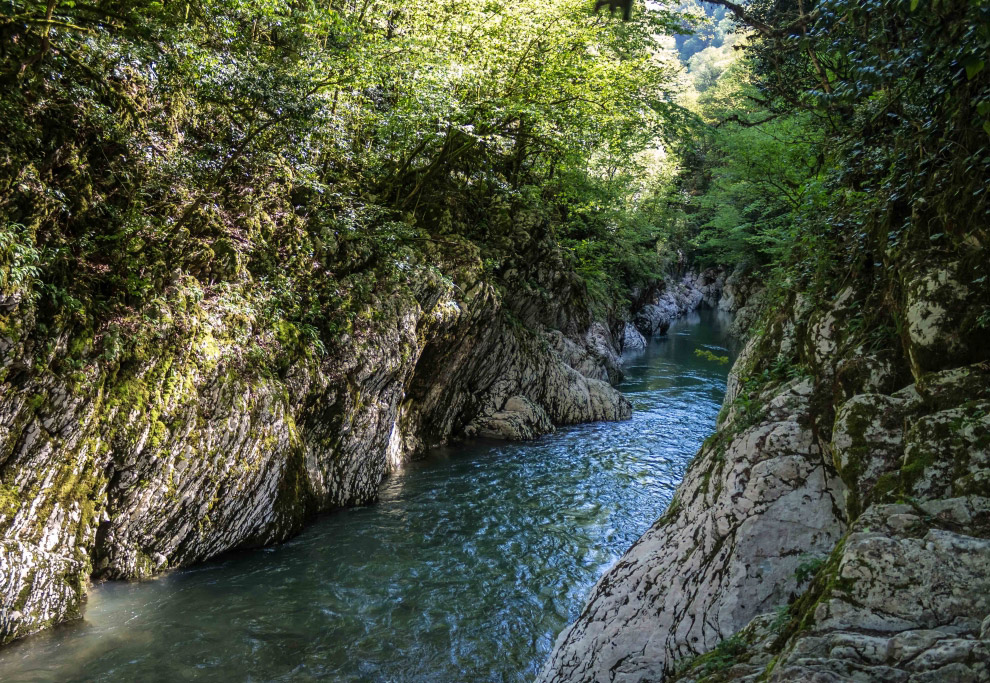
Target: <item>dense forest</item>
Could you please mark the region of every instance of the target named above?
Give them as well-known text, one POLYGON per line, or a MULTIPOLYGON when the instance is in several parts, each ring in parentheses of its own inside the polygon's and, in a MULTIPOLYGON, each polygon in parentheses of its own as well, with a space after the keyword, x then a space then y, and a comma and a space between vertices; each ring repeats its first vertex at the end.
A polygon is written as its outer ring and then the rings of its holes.
MULTIPOLYGON (((788 0, 635 2, 624 21, 621 2, 578 0, 0 0, 0 643, 79 615, 89 580, 144 578, 238 549, 284 541, 319 513, 373 501, 386 476, 433 447, 466 437, 530 438, 579 421, 628 419, 631 404, 613 388, 631 338, 665 333, 671 317, 717 301, 730 273, 745 274, 753 296, 748 344, 732 374, 719 429, 695 460, 700 497, 721 474, 734 440, 771 419, 787 392, 804 381, 809 413, 792 421, 813 432, 815 465, 850 491, 822 543, 841 552, 840 538, 872 505, 917 503, 919 477, 939 459, 890 456, 883 468, 842 461, 837 435, 853 396, 892 393, 917 383, 927 411, 964 409, 926 393, 932 374, 960 368, 983 378, 990 330, 990 3, 986 0, 788 0), (642 327, 635 317, 648 308, 667 317, 642 327)), ((816 601, 840 584, 827 552, 794 580, 797 549, 781 555, 787 604, 776 621, 774 657, 812 622, 816 601)), ((655 654, 664 675, 722 666, 690 657, 714 649, 756 613, 655 654)), ((974 399, 952 429, 985 424, 988 398, 975 380, 945 392, 974 399)), ((580 680, 563 673, 581 654, 552 661, 545 680, 580 680)), ((953 491, 986 496, 985 478, 953 491)), ((684 513, 677 498, 658 528, 684 513)), ((987 447, 982 425, 967 452, 987 447)), ((707 560, 731 546, 720 537, 707 560)))
MULTIPOLYGON (((990 120, 985 59, 990 35, 986 2, 824 3, 804 13, 801 4, 749 3, 745 17, 752 30, 739 46, 743 59, 713 58, 699 68, 697 109, 712 126, 710 134, 689 143, 681 155, 691 172, 681 177, 681 186, 694 198, 687 206, 701 258, 732 263, 743 257, 797 269, 800 277, 853 277, 879 269, 896 269, 915 254, 931 249, 948 254, 980 254, 987 238, 983 228, 989 207, 985 192, 990 160, 987 153, 990 120), (706 77, 712 68, 722 70, 715 79, 706 77)), ((987 311, 974 315, 986 326, 987 311)))
POLYGON ((675 263, 734 264, 744 260, 826 273, 890 267, 918 241, 948 251, 983 242, 987 211, 987 35, 985 2, 828 4, 805 13, 798 3, 750 3, 743 22, 720 6, 707 16, 698 4, 639 9, 628 25, 591 13, 585 3, 432 3, 194 2, 134 3, 8 2, 3 7, 3 298, 8 313, 22 300, 35 311, 39 340, 71 335, 79 349, 95 342, 107 363, 127 355, 188 294, 246 308, 319 350, 430 260, 479 260, 495 275, 536 244, 555 245, 603 302, 622 297, 675 263))
POLYGON ((660 234, 651 213, 660 177, 641 154, 690 124, 677 100, 677 66, 652 36, 678 26, 674 12, 642 12, 631 27, 591 15, 584 3, 324 3, 323 2, 5 3, 3 129, 4 298, 8 310, 22 298, 37 310, 40 331, 96 340, 108 363, 124 354, 188 292, 252 309, 270 325, 289 324, 314 350, 329 343, 396 287, 405 287, 410 269, 435 266, 434 261, 483 260, 486 272, 496 273, 542 240, 558 245, 593 287, 610 296, 656 274, 671 251, 652 249, 660 234), (235 285, 251 280, 250 295, 235 285))

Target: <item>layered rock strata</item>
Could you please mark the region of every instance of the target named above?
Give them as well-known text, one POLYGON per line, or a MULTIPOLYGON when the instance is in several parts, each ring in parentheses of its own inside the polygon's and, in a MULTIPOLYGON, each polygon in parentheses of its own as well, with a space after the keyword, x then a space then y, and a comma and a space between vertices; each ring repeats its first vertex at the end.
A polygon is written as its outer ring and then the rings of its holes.
POLYGON ((742 337, 754 320, 759 310, 763 292, 763 283, 747 265, 742 264, 730 270, 724 267, 708 268, 698 271, 690 270, 678 277, 668 279, 642 292, 634 292, 635 303, 631 315, 631 322, 626 324, 623 336, 626 340, 623 348, 641 348, 648 338, 664 334, 675 319, 704 306, 734 315, 730 332, 742 337))

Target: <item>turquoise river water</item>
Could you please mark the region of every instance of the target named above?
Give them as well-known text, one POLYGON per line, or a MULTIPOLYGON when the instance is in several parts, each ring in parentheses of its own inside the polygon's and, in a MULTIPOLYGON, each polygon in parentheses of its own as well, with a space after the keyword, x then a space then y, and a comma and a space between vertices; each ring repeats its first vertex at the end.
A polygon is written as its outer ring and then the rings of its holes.
POLYGON ((82 620, 24 640, 0 651, 0 681, 284 681, 455 682, 532 680, 561 630, 577 616, 593 583, 663 512, 695 451, 713 429, 724 392, 728 365, 696 356, 696 348, 732 356, 726 319, 709 310, 675 322, 666 337, 652 341, 645 351, 626 355, 622 389, 635 408, 631 421, 573 426, 535 441, 522 443, 483 442, 444 449, 387 480, 376 505, 337 512, 321 518, 298 537, 277 547, 237 553, 145 583, 107 583, 93 588, 82 620))

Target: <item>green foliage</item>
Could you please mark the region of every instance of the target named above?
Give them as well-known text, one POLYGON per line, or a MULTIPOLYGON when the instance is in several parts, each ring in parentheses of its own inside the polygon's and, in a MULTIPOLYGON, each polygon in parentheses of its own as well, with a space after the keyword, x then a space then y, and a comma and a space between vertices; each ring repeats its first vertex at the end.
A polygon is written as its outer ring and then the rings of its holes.
POLYGON ((697 657, 679 662, 675 670, 675 677, 683 677, 688 674, 703 680, 707 677, 728 669, 737 663, 739 657, 747 652, 747 644, 741 634, 737 633, 718 643, 711 651, 697 657))
POLYGON ((829 199, 819 221, 842 232, 842 240, 831 234, 832 251, 853 270, 871 269, 878 265, 893 267, 900 259, 920 251, 961 248, 968 241, 985 242, 990 205, 986 195, 986 178, 990 176, 990 158, 984 152, 989 139, 983 125, 990 109, 990 78, 979 65, 990 49, 990 7, 984 2, 961 0, 929 3, 827 0, 810 19, 798 19, 796 8, 783 9, 759 1, 753 11, 773 24, 795 20, 806 23, 806 37, 767 38, 755 41, 748 47, 766 107, 775 112, 804 111, 815 118, 826 137, 819 147, 824 166, 824 191, 829 199), (884 21, 872 21, 879 12, 884 21))
POLYGON ((700 662, 699 671, 703 677, 729 668, 735 664, 738 657, 746 651, 747 647, 745 642, 738 634, 734 635, 718 643, 713 650, 704 657, 704 661, 700 662))
POLYGON ((698 357, 712 362, 716 362, 723 365, 728 363, 729 357, 725 355, 720 356, 706 349, 695 349, 694 355, 698 357))
MULTIPOLYGON (((986 155, 990 113, 990 82, 984 56, 990 51, 990 5, 974 0, 938 2, 824 0, 805 6, 756 0, 746 6, 748 33, 725 64, 720 48, 709 48, 691 57, 695 89, 692 108, 707 125, 675 149, 682 161, 671 209, 681 215, 690 258, 708 264, 744 261, 775 274, 770 279, 797 289, 827 290, 840 276, 872 278, 895 273, 920 252, 966 259, 977 276, 983 275, 990 211, 985 182, 990 175, 990 155, 986 155)), ((896 299, 896 277, 889 277, 879 300, 896 299)))
POLYGON ((782 632, 792 618, 790 605, 783 605, 776 608, 774 612, 774 618, 769 627, 771 632, 778 634, 782 632))
POLYGON ((34 281, 41 273, 39 265, 41 258, 25 226, 15 223, 7 222, 0 230, 0 295, 14 293, 23 288, 30 289, 34 281))
MULTIPOLYGON (((50 340, 71 330, 96 329, 96 357, 119 363, 160 332, 151 330, 166 320, 180 327, 190 307, 221 306, 232 315, 258 321, 286 349, 324 351, 344 335, 374 323, 400 295, 413 296, 416 274, 437 266, 447 275, 484 266, 492 279, 560 250, 572 254, 574 271, 603 305, 614 305, 617 293, 661 275, 656 245, 661 233, 641 204, 641 154, 683 127, 684 112, 672 102, 678 66, 657 50, 654 36, 675 31, 682 20, 669 9, 640 13, 629 24, 593 15, 585 0, 502 3, 462 0, 441 4, 419 0, 325 4, 276 0, 196 0, 187 3, 119 1, 98 5, 64 1, 6 0, 0 4, 0 130, 8 146, 0 157, 0 286, 5 297, 18 287, 30 296, 38 337, 50 340)), ((270 349, 258 342, 256 357, 268 359, 270 349)))
POLYGON ((737 424, 738 430, 752 423, 764 413, 765 405, 760 399, 761 394, 770 386, 778 385, 784 382, 807 376, 807 369, 788 358, 778 356, 770 366, 739 377, 740 388, 738 394, 733 403, 738 409, 742 418, 737 424))
POLYGON ((809 581, 819 572, 825 561, 822 557, 802 556, 802 560, 795 570, 794 576, 798 584, 801 585, 809 581))
POLYGON ((694 109, 708 125, 676 147, 684 163, 676 183, 682 190, 674 209, 682 213, 688 226, 685 248, 703 266, 746 262, 756 266, 788 262, 796 248, 813 249, 814 232, 807 230, 807 221, 816 216, 823 202, 819 150, 823 138, 813 118, 805 112, 770 117, 753 102, 760 96, 748 64, 737 51, 727 47, 718 52, 711 48, 691 58, 696 88, 694 109), (717 54, 717 64, 704 61, 717 54), (708 73, 704 84, 698 80, 708 73))
POLYGON ((440 5, 422 0, 326 4, 262 0, 90 4, 42 0, 5 0, 0 5, 0 131, 7 145, 0 159, 0 286, 5 297, 33 307, 36 335, 50 341, 66 330, 93 330, 97 356, 123 358, 132 335, 111 333, 111 328, 142 330, 179 309, 207 304, 249 281, 240 312, 272 330, 282 320, 305 332, 316 352, 375 321, 398 296, 414 296, 413 275, 436 266, 447 276, 479 269, 494 281, 548 257, 565 261, 599 306, 607 307, 674 266, 747 262, 792 289, 835 281, 837 271, 855 275, 897 270, 917 250, 965 254, 978 271, 987 238, 990 105, 990 31, 986 3, 972 1, 822 0, 806 16, 795 6, 756 0, 747 6, 759 30, 735 34, 725 9, 692 3, 640 12, 628 23, 595 16, 586 0, 505 3, 459 0, 440 5), (686 79, 661 39, 676 32, 686 79), (802 33, 770 30, 795 24, 802 33))
POLYGON ((734 26, 724 7, 695 0, 685 0, 678 5, 685 17, 685 22, 676 38, 675 46, 682 62, 686 64, 698 53, 710 48, 720 48, 725 44, 726 40, 732 33, 734 26))

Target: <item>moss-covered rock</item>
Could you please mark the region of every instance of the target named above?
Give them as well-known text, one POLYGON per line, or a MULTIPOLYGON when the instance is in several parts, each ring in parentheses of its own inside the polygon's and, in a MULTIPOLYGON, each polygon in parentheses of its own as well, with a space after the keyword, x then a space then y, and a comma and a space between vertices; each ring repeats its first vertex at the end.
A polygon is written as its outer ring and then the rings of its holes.
POLYGON ((907 348, 913 372, 918 377, 925 372, 949 368, 977 360, 974 355, 983 340, 970 321, 976 314, 971 291, 963 279, 960 264, 955 262, 916 264, 906 270, 904 286, 906 300, 904 308, 907 348))
POLYGON ((918 405, 918 400, 877 394, 861 394, 842 404, 838 411, 832 435, 832 447, 835 466, 847 486, 846 510, 850 519, 855 519, 863 509, 873 502, 876 494, 883 495, 886 490, 874 491, 880 482, 889 482, 892 474, 900 469, 902 459, 905 421, 907 414, 918 405))
POLYGON ((990 471, 990 369, 968 323, 975 310, 972 293, 960 281, 962 266, 937 264, 907 272, 905 311, 871 309, 870 300, 889 300, 891 294, 850 286, 830 297, 782 296, 783 306, 766 310, 732 369, 717 431, 694 460, 668 511, 597 585, 581 616, 558 640, 540 681, 747 680, 990 681, 989 527, 990 471), (776 607, 781 618, 772 620, 766 614, 776 607))
POLYGON ((990 498, 969 497, 939 500, 915 505, 877 505, 861 516, 816 582, 821 588, 812 600, 803 600, 796 604, 794 623, 798 628, 783 645, 766 675, 772 681, 812 680, 819 676, 856 681, 895 680, 939 680, 984 681, 990 673, 990 633, 985 627, 990 607, 990 498))
POLYGON ((800 589, 796 572, 808 554, 826 555, 844 533, 844 485, 821 452, 810 424, 810 382, 798 378, 764 391, 766 405, 752 424, 740 414, 725 421, 720 429, 726 436, 708 441, 690 467, 669 512, 654 525, 598 583, 578 620, 557 639, 552 657, 538 679, 545 682, 614 680, 619 681, 662 680, 675 670, 675 661, 713 650, 757 616, 784 604, 800 589))

